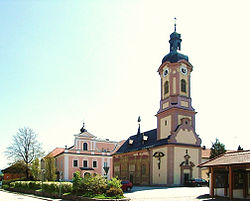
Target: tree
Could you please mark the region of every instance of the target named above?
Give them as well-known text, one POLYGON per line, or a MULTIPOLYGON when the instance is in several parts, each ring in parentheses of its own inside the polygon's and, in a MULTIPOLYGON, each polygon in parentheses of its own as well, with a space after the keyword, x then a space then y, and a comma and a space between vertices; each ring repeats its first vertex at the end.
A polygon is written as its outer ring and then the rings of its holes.
POLYGON ((45 162, 45 175, 47 180, 50 181, 54 181, 56 178, 56 172, 55 161, 54 157, 51 157, 47 156, 44 158, 45 162))
POLYGON ((38 158, 34 159, 36 160, 33 160, 31 167, 31 172, 34 180, 39 180, 40 178, 41 169, 40 168, 40 163, 38 158))
POLYGON ((26 170, 26 176, 28 179, 29 175, 29 166, 35 158, 37 158, 42 157, 43 153, 41 146, 37 139, 37 135, 31 128, 25 127, 24 128, 20 128, 17 133, 13 137, 13 141, 11 145, 6 149, 5 153, 8 159, 10 159, 14 162, 19 161, 24 161, 27 167, 26 170))
POLYGON ((244 149, 239 145, 237 150, 240 151, 242 151, 244 149))
POLYGON ((213 143, 212 144, 210 155, 210 159, 211 159, 217 156, 226 152, 225 145, 223 143, 219 142, 218 138, 215 139, 217 140, 213 143))

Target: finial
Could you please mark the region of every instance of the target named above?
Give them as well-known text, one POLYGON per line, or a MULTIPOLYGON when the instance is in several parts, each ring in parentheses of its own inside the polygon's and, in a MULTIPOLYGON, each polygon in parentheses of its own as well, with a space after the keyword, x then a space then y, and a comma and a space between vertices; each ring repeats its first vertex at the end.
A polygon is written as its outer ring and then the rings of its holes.
POLYGON ((174 28, 174 32, 176 32, 176 22, 177 18, 175 16, 174 21, 175 19, 174 28))
POLYGON ((139 115, 138 120, 138 130, 137 134, 139 135, 141 133, 140 130, 140 125, 141 119, 139 115))
POLYGON ((141 121, 140 115, 138 118, 138 123, 142 122, 141 121))

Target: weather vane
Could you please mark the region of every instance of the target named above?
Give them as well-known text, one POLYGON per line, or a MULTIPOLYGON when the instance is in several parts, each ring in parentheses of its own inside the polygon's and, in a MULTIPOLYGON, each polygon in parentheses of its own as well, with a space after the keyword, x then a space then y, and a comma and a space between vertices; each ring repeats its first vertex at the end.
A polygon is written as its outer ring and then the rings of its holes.
POLYGON ((174 28, 174 32, 176 32, 176 22, 177 18, 175 16, 174 20, 175 20, 174 28))

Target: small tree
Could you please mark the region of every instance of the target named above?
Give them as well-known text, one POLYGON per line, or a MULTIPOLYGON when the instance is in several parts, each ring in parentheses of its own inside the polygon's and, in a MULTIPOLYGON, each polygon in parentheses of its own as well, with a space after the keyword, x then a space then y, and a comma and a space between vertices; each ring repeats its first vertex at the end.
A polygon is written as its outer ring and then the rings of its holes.
POLYGON ((210 159, 211 159, 217 156, 226 152, 225 145, 223 143, 219 142, 218 138, 215 139, 217 140, 213 143, 212 144, 210 155, 210 159))
POLYGON ((237 150, 240 151, 242 151, 244 149, 239 145, 237 150))
POLYGON ((17 133, 13 137, 13 141, 11 145, 7 147, 5 153, 8 159, 10 159, 14 162, 19 161, 23 161, 26 165, 26 176, 28 179, 29 175, 29 166, 36 157, 40 158, 43 154, 43 150, 42 152, 41 144, 37 141, 37 134, 30 128, 25 128, 20 128, 17 133))
POLYGON ((38 158, 34 159, 36 160, 33 160, 31 167, 31 172, 34 180, 39 180, 40 178, 41 169, 40 168, 40 163, 38 158))
POLYGON ((50 181, 55 181, 56 177, 56 172, 55 161, 54 157, 50 157, 48 156, 44 158, 45 162, 45 175, 47 180, 50 181))

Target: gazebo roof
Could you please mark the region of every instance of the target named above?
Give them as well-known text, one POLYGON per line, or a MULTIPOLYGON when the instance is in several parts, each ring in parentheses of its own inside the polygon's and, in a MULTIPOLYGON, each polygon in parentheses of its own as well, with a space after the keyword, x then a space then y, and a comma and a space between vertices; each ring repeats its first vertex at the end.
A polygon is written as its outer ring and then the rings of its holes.
POLYGON ((247 151, 238 151, 228 152, 221 155, 217 157, 202 163, 197 166, 199 167, 210 167, 217 166, 234 165, 239 165, 250 164, 250 150, 245 150, 247 151))

